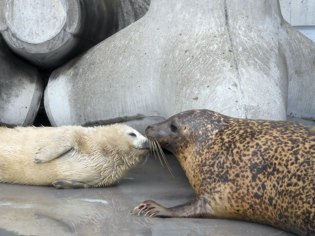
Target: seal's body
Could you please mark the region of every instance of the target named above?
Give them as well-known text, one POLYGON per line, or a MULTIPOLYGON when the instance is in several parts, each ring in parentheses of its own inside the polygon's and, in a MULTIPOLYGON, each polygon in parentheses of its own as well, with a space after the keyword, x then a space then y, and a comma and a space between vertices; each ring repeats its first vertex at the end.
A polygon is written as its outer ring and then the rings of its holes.
POLYGON ((135 130, 127 125, 119 124, 104 126, 89 128, 85 128, 78 126, 50 127, 26 127, 8 128, 0 127, 0 182, 11 183, 34 185, 53 185, 58 188, 72 188, 109 186, 117 183, 126 172, 141 161, 148 151, 148 140, 135 130))
POLYGON ((277 121, 262 121, 231 118, 209 110, 193 110, 178 114, 161 123, 148 127, 146 131, 147 136, 155 138, 163 148, 167 149, 177 157, 197 195, 196 200, 181 206, 170 208, 165 208, 152 201, 145 201, 134 209, 134 213, 163 217, 201 217, 238 219, 272 225, 279 228, 300 234, 309 234, 315 232, 315 209, 314 205, 315 189, 315 132, 313 128, 287 122, 277 121))

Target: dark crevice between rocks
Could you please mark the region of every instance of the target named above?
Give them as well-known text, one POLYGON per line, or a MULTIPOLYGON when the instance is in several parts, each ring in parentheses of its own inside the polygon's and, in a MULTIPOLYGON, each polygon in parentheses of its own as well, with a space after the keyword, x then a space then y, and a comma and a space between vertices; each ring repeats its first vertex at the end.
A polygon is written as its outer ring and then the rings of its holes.
MULTIPOLYGON (((51 124, 46 113, 44 106, 44 96, 43 94, 41 101, 39 109, 37 114, 33 123, 33 126, 39 127, 42 126, 51 126, 51 124)), ((52 70, 39 70, 40 76, 43 82, 43 84, 44 92, 48 82, 49 78, 52 72, 52 70)))
POLYGON ((33 126, 39 127, 42 126, 51 126, 51 124, 46 113, 43 102, 43 97, 41 103, 41 104, 35 119, 33 123, 33 126))

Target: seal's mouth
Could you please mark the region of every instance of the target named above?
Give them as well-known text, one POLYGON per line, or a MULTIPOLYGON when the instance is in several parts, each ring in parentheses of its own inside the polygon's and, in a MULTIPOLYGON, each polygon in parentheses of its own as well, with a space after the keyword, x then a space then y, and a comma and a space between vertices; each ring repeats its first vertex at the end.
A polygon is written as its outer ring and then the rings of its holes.
POLYGON ((149 151, 150 149, 150 147, 133 147, 134 149, 141 150, 145 150, 149 151))
POLYGON ((150 145, 150 141, 148 140, 146 140, 146 141, 142 143, 140 147, 134 147, 134 149, 141 150, 145 150, 149 151, 151 147, 150 145))

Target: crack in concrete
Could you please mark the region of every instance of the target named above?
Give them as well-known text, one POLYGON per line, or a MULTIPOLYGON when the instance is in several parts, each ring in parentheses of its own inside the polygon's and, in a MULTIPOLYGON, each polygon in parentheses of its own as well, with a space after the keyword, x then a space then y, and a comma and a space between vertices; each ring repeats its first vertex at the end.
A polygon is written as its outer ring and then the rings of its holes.
POLYGON ((227 4, 227 0, 224 0, 224 6, 225 20, 225 24, 226 26, 229 39, 229 41, 231 48, 231 52, 233 56, 233 60, 236 72, 236 75, 241 94, 241 98, 245 116, 245 118, 248 118, 247 113, 248 115, 248 112, 246 106, 245 106, 243 101, 244 99, 244 92, 241 85, 241 78, 239 70, 239 66, 236 58, 234 44, 231 32, 231 29, 229 21, 229 14, 227 4))

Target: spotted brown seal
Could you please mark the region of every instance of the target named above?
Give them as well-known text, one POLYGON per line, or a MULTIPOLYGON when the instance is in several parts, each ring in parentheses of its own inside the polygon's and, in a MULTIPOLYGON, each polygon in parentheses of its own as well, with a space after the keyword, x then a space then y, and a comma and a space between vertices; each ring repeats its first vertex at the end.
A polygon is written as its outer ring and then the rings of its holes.
POLYGON ((197 195, 196 199, 189 203, 171 208, 166 208, 153 201, 148 200, 143 202, 134 209, 132 213, 158 217, 194 217, 223 218, 243 220, 267 224, 302 235, 313 234, 315 230, 314 184, 315 160, 315 132, 313 128, 293 123, 281 121, 274 121, 252 120, 232 118, 209 110, 191 110, 173 116, 164 122, 150 126, 146 130, 146 135, 157 140, 162 147, 175 155, 180 163, 197 195))

